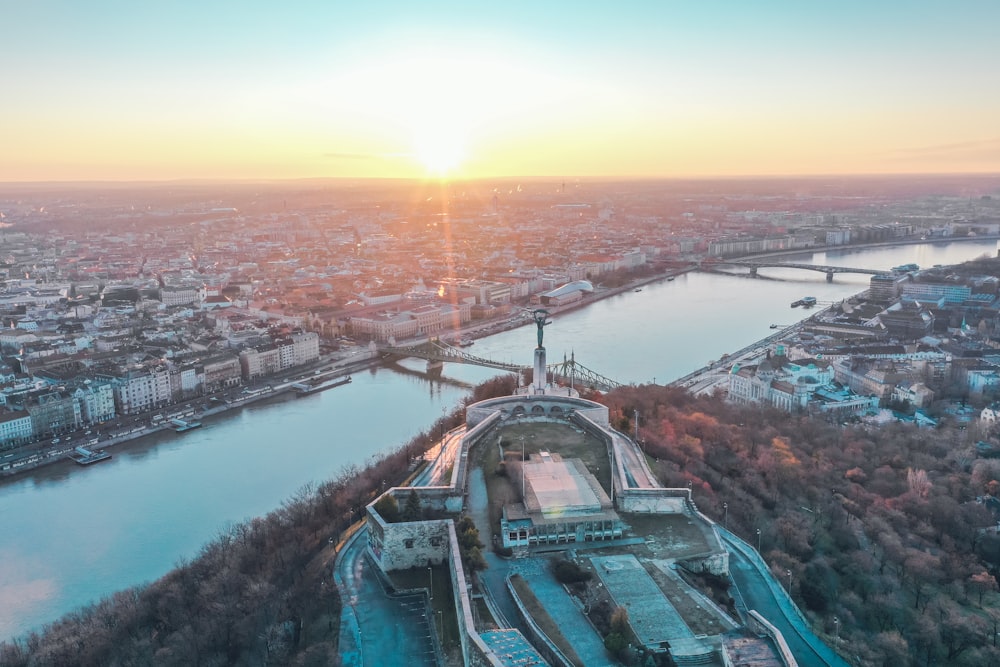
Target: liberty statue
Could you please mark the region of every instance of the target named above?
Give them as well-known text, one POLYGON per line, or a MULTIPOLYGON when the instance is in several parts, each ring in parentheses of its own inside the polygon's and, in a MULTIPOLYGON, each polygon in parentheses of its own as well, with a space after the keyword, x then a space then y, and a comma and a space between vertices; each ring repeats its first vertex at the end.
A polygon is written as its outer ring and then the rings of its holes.
POLYGON ((537 349, 543 349, 543 327, 552 323, 548 318, 549 312, 543 309, 538 309, 533 312, 533 318, 537 328, 537 349))

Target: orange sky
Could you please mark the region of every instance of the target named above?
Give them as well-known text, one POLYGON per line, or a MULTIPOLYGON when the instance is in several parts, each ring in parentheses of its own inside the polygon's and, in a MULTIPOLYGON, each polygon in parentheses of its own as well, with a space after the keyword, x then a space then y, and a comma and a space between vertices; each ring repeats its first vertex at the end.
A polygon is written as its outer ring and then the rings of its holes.
POLYGON ((435 1, 420 7, 379 1, 348 9, 319 3, 280 9, 269 3, 242 3, 237 13, 186 1, 160 7, 41 0, 9 10, 0 55, 7 64, 0 115, 0 181, 213 178, 493 176, 619 177, 1000 171, 1000 86, 993 85, 1000 44, 987 30, 1000 16, 998 3, 960 3, 907 13, 906 5, 845 2, 832 9, 779 3, 762 8, 724 2, 710 8, 625 2, 613 12, 562 3, 516 3, 487 11, 435 1))

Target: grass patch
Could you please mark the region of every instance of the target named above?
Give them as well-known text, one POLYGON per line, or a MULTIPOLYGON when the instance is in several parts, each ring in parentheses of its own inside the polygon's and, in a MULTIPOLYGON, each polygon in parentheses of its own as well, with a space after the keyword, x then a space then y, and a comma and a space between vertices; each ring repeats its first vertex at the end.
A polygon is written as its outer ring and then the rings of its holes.
POLYGON ((526 581, 519 574, 513 574, 511 578, 511 583, 515 593, 528 613, 536 624, 552 643, 556 645, 573 664, 583 667, 583 663, 573 649, 535 595, 526 581))

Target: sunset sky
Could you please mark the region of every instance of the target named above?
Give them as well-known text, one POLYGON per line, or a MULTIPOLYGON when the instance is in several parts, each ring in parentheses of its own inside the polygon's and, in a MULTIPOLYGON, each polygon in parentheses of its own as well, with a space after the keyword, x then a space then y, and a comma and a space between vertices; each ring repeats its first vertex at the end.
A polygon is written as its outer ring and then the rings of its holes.
POLYGON ((626 177, 1000 171, 1000 1, 702 2, 548 2, 223 1, 2 0, 0 54, 0 181, 75 180, 244 179, 315 177, 491 177, 495 176, 626 177))

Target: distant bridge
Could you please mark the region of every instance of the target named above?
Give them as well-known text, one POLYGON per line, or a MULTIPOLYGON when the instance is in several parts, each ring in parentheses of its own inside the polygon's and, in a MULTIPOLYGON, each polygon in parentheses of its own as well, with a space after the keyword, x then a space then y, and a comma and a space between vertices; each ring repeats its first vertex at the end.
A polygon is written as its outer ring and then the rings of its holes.
POLYGON ((733 260, 726 260, 722 261, 712 262, 711 266, 721 266, 719 265, 746 267, 750 268, 750 277, 756 277, 759 268, 790 268, 808 270, 825 273, 827 282, 832 282, 834 274, 843 273, 878 275, 890 273, 889 271, 860 268, 797 263, 785 263, 773 261, 733 260))
MULTIPOLYGON (((460 348, 453 347, 437 339, 432 339, 425 343, 404 347, 379 344, 377 349, 385 356, 392 356, 421 358, 433 362, 448 362, 469 364, 519 373, 530 366, 497 361, 471 354, 460 348)), ((553 382, 560 381, 576 386, 583 386, 602 391, 607 391, 622 386, 621 383, 595 372, 579 363, 573 356, 560 362, 546 365, 547 371, 552 374, 553 382)))

